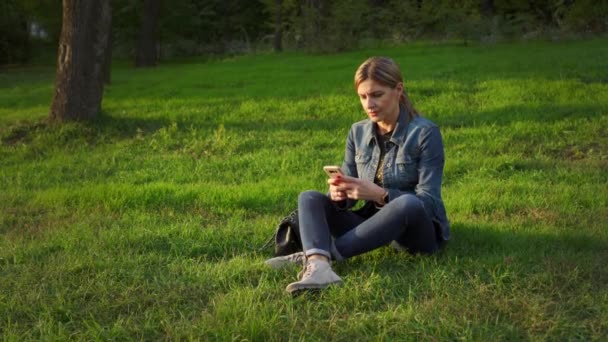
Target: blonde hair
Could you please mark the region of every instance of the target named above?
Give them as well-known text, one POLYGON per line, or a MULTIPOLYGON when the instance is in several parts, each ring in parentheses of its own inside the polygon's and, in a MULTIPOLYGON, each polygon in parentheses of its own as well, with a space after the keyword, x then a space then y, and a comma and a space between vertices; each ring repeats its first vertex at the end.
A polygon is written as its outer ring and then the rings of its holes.
MULTIPOLYGON (((354 77, 354 84, 356 91, 361 83, 369 79, 388 87, 395 88, 399 83, 403 83, 402 75, 399 66, 391 59, 387 57, 381 57, 375 56, 368 59, 361 64, 357 70, 354 77)), ((400 97, 400 104, 405 107, 411 119, 412 118, 419 115, 418 111, 413 106, 408 96, 404 85, 403 92, 400 97)))

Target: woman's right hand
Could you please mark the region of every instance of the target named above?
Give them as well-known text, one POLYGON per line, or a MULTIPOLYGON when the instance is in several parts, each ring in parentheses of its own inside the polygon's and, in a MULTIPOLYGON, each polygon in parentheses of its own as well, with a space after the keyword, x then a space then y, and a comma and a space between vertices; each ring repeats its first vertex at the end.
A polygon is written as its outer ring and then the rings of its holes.
POLYGON ((328 179, 330 200, 337 202, 347 200, 347 195, 345 191, 340 191, 338 188, 340 181, 340 176, 336 176, 328 179))

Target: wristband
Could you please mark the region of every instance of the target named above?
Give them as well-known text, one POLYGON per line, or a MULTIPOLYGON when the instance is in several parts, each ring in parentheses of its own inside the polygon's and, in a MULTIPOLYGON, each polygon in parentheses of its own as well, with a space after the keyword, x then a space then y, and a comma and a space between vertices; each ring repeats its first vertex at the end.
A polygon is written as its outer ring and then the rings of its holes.
POLYGON ((385 192, 382 196, 380 202, 375 202, 377 206, 381 207, 388 203, 389 199, 389 194, 386 190, 385 192))

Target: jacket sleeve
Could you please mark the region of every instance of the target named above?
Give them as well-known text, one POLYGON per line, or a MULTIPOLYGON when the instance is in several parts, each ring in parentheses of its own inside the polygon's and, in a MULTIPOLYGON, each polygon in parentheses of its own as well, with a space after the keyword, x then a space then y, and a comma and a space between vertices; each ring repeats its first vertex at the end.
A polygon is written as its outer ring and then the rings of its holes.
MULTIPOLYGON (((347 138, 345 149, 345 154, 343 162, 341 168, 345 175, 353 177, 358 178, 358 176, 355 158, 356 152, 355 139, 354 134, 354 129, 351 127, 349 134, 347 138)), ((350 199, 345 200, 336 204, 341 208, 347 209, 353 207, 357 201, 350 199)))
POLYGON ((355 142, 354 131, 352 127, 347 138, 345 149, 345 153, 343 163, 341 168, 345 175, 357 178, 358 177, 356 164, 355 157, 356 151, 355 142))
POLYGON ((419 136, 420 158, 418 169, 419 176, 418 183, 415 188, 416 196, 421 199, 425 206, 425 208, 431 217, 435 217, 435 210, 436 202, 441 200, 441 188, 445 159, 442 138, 438 126, 427 127, 419 136))

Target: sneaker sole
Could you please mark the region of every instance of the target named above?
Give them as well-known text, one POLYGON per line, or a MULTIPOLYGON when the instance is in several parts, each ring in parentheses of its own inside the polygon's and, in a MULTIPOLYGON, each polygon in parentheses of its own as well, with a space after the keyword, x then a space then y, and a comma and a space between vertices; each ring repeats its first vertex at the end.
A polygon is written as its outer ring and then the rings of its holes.
POLYGON ((312 291, 316 291, 324 289, 333 285, 338 285, 342 284, 342 281, 331 282, 333 283, 323 284, 310 284, 299 286, 296 288, 290 289, 286 289, 287 292, 292 295, 295 296, 305 292, 312 291))
POLYGON ((290 262, 278 263, 269 263, 265 262, 264 264, 268 267, 272 269, 277 270, 288 268, 301 267, 303 266, 303 263, 294 263, 290 262))

